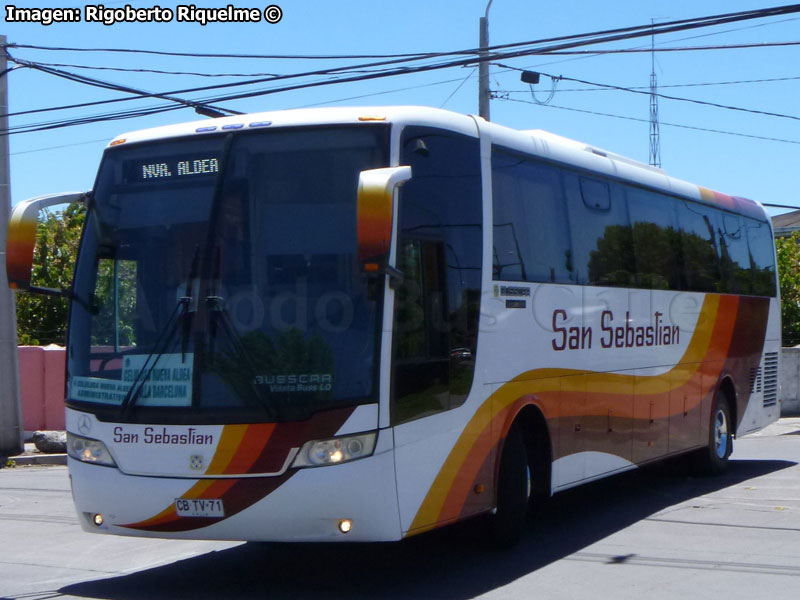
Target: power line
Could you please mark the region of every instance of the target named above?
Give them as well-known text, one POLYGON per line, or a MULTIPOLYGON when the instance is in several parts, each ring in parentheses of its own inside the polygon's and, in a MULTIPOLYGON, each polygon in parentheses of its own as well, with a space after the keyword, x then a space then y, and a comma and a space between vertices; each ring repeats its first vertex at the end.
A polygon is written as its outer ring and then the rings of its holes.
MULTIPOLYGON (((757 9, 700 17, 696 17, 666 22, 653 29, 652 24, 626 27, 600 31, 490 46, 484 50, 494 51, 530 45, 622 34, 630 34, 631 38, 650 34, 641 31, 651 29, 656 33, 666 33, 741 21, 791 14, 800 13, 800 4, 790 4, 771 8, 757 9)), ((217 53, 181 52, 123 48, 89 48, 57 47, 25 44, 9 43, 4 47, 52 51, 102 52, 128 53, 197 58, 285 59, 299 59, 332 60, 381 58, 414 60, 426 58, 459 55, 464 54, 477 55, 481 49, 473 48, 443 52, 430 52, 395 54, 310 55, 280 55, 217 53)), ((587 39, 583 42, 597 43, 587 39)))
MULTIPOLYGON (((712 82, 704 82, 663 85, 659 84, 659 89, 672 88, 707 87, 731 85, 754 84, 794 81, 800 80, 800 76, 793 76, 791 77, 771 78, 712 82)), ((615 90, 599 89, 596 87, 586 87, 582 88, 568 88, 559 90, 560 93, 596 92, 601 91, 617 91, 615 90)), ((623 86, 632 90, 644 90, 649 89, 649 86, 623 86)), ((521 93, 528 94, 530 90, 504 90, 504 93, 521 93)))
MULTIPOLYGON (((771 9, 765 9, 670 22, 654 27, 647 25, 555 38, 550 40, 573 39, 589 37, 598 39, 586 39, 565 44, 560 44, 547 48, 539 48, 492 54, 487 57, 477 57, 414 67, 403 67, 334 80, 329 80, 286 86, 256 93, 246 93, 215 98, 217 102, 234 100, 275 93, 346 82, 352 82, 411 73, 416 73, 472 64, 485 60, 493 60, 537 54, 548 54, 555 51, 572 47, 628 39, 692 29, 725 23, 777 15, 800 12, 800 5, 795 4, 771 9)), ((196 91, 232 87, 247 84, 248 82, 232 83, 178 91, 169 93, 186 93, 196 91)), ((490 47, 492 49, 516 47, 537 42, 521 42, 490 47)), ((281 76, 270 80, 287 79, 313 73, 281 76)), ((454 53, 441 53, 440 56, 464 53, 463 51, 454 53)), ((388 61, 393 64, 398 61, 388 61)))
POLYGON ((103 142, 108 143, 108 137, 98 139, 59 145, 20 151, 10 153, 10 155, 20 155, 65 148, 70 147, 85 145, 103 142))
MULTIPOLYGON (((365 98, 418 89, 462 81, 461 77, 436 82, 388 90, 353 96, 346 97, 315 103, 298 106, 297 108, 306 108, 365 98)), ((41 148, 11 153, 14 155, 32 153, 73 146, 108 141, 108 137, 103 139, 92 140, 70 144, 41 148)), ((155 111, 159 107, 153 107, 155 111)))
POLYGON ((721 50, 754 49, 776 47, 781 47, 800 46, 800 41, 786 41, 782 42, 747 43, 737 44, 719 45, 701 46, 667 47, 649 49, 643 48, 575 51, 568 50, 551 52, 547 54, 554 56, 591 55, 604 56, 602 55, 661 52, 664 53, 693 51, 712 51, 721 50))
MULTIPOLYGON (((96 87, 133 94, 140 97, 155 97, 171 101, 193 109, 200 114, 208 116, 220 116, 224 115, 215 107, 171 95, 146 92, 129 86, 120 85, 57 69, 40 65, 19 59, 10 59, 18 64, 44 72, 68 80, 96 87)), ((233 114, 242 114, 228 109, 220 109, 233 114)))
POLYGON ((276 77, 280 74, 272 73, 213 73, 194 71, 170 71, 157 69, 102 66, 87 65, 67 63, 48 63, 36 61, 37 65, 60 68, 70 68, 90 70, 96 70, 129 73, 148 73, 175 76, 189 76, 213 78, 220 77, 276 77))
MULTIPOLYGON (((558 41, 568 39, 573 41, 543 47, 492 53, 485 57, 472 57, 412 67, 402 65, 401 63, 430 57, 430 55, 416 57, 411 59, 395 59, 352 66, 297 73, 275 77, 191 88, 155 94, 142 94, 139 98, 172 96, 201 91, 208 91, 304 77, 340 74, 347 69, 359 68, 390 67, 377 71, 346 77, 328 79, 217 97, 210 101, 222 102, 306 88, 424 72, 459 66, 473 65, 484 60, 506 59, 537 54, 546 54, 575 47, 687 30, 746 20, 800 12, 800 4, 675 21, 656 26, 646 25, 554 38, 545 41, 558 41)), ((94 117, 45 124, 40 128, 33 125, 10 129, 0 134, 19 133, 70 126, 105 119, 94 117)), ((490 49, 517 48, 543 42, 539 40, 494 46, 490 49)), ((174 109, 159 108, 148 111, 129 111, 128 115, 141 116, 174 109)), ((446 52, 437 56, 452 56, 466 51, 446 52)), ((121 113, 107 119, 131 118, 121 113)), ((49 110, 59 110, 63 107, 54 107, 49 110)))
MULTIPOLYGON (((797 20, 798 16, 766 23, 751 24, 746 26, 726 29, 712 32, 678 38, 672 42, 678 42, 707 37, 722 35, 733 32, 776 25, 797 20)), ((564 59, 554 61, 550 61, 536 65, 529 65, 523 68, 534 70, 541 67, 546 66, 590 58, 602 55, 591 52, 585 54, 579 55, 564 59)), ((648 46, 640 46, 639 48, 645 48, 648 46)))
MULTIPOLYGON (((554 79, 568 81, 595 86, 606 89, 646 95, 665 99, 685 102, 722 109, 787 119, 800 121, 800 116, 786 114, 721 104, 713 102, 668 95, 636 89, 607 84, 603 84, 580 79, 561 76, 555 76, 544 73, 539 74, 554 79)), ((523 71, 522 70, 506 65, 499 65, 508 69, 523 71)))
MULTIPOLYGON (((31 61, 38 65, 60 68, 69 68, 89 70, 96 70, 129 73, 146 73, 175 76, 188 76, 212 78, 233 77, 279 77, 281 74, 264 72, 251 73, 231 72, 214 73, 198 71, 173 71, 158 69, 92 65, 69 63, 53 63, 37 61, 31 61)), ((795 46, 800 45, 799 41, 789 41, 785 42, 772 42, 724 45, 674 47, 650 49, 646 48, 638 48, 603 50, 571 51, 560 51, 547 53, 554 56, 565 55, 595 55, 600 56, 604 55, 651 52, 677 52, 746 49, 795 46)))
POLYGON ((439 108, 443 108, 447 103, 475 73, 475 67, 459 84, 448 96, 440 105, 439 108))
POLYGON ((440 53, 430 52, 386 54, 298 55, 258 54, 212 53, 162 51, 142 49, 124 48, 87 48, 46 46, 26 44, 9 43, 5 47, 49 51, 91 53, 122 53, 195 58, 251 59, 271 59, 278 60, 282 59, 293 60, 329 60, 401 58, 409 58, 438 55, 440 53))
MULTIPOLYGON (((661 121, 659 125, 691 130, 735 136, 761 140, 800 145, 800 140, 793 140, 728 131, 673 123, 668 123, 661 121)), ((649 123, 649 119, 638 118, 628 116, 576 108, 560 106, 551 104, 543 105, 531 101, 502 97, 497 99, 511 102, 522 103, 580 113, 645 123, 649 123)))
MULTIPOLYGON (((490 46, 487 50, 491 51, 556 42, 568 42, 550 47, 519 50, 478 58, 479 48, 445 52, 405 55, 385 61, 284 75, 262 79, 177 90, 163 93, 172 95, 240 86, 301 77, 339 73, 356 68, 363 69, 425 59, 467 54, 477 55, 466 59, 420 67, 405 67, 398 71, 393 70, 374 73, 372 77, 391 76, 408 71, 415 72, 473 64, 484 60, 512 58, 536 54, 547 54, 580 46, 637 38, 647 35, 654 35, 701 28, 727 23, 800 12, 800 4, 672 21, 653 27, 652 24, 598 31, 580 34, 490 46)), ((61 50, 121 52, 207 57, 234 57, 265 58, 270 55, 238 55, 187 53, 169 53, 160 51, 127 49, 79 49, 61 48, 61 50)), ((21 47, 56 50, 56 48, 8 43, 7 47, 21 47)))

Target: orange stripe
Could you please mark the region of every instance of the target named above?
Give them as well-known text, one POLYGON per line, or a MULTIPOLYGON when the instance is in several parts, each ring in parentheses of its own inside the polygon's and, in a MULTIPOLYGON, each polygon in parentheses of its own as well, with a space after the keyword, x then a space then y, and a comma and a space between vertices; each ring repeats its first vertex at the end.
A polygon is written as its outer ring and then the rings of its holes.
MULTIPOLYGON (((498 389, 479 407, 447 458, 420 507, 408 533, 415 533, 435 527, 456 481, 462 469, 474 470, 476 466, 470 464, 471 455, 475 444, 487 430, 491 433, 492 421, 522 396, 552 392, 582 394, 592 389, 592 397, 608 395, 615 396, 632 394, 634 389, 645 395, 661 394, 688 385, 709 360, 724 360, 732 338, 739 301, 738 297, 707 295, 700 312, 693 336, 678 365, 660 376, 638 376, 565 369, 537 369, 520 375, 498 389), (476 436, 475 429, 483 432, 476 436)), ((633 418, 630 408, 617 416, 633 418)))
MULTIPOLYGON (((206 472, 207 475, 244 472, 255 462, 275 427, 275 423, 263 425, 228 425, 224 426, 215 454, 206 472), (244 471, 236 471, 244 466, 244 471)), ((236 479, 208 480, 199 480, 180 497, 185 498, 219 498, 234 485, 236 479)), ((179 519, 173 503, 152 518, 138 522, 120 526, 132 528, 147 528, 163 525, 179 519)))
MULTIPOLYGON (((145 528, 160 525, 174 521, 180 518, 177 514, 174 503, 156 515, 148 519, 134 523, 121 525, 122 527, 135 528, 145 528)), ((200 498, 204 491, 210 487, 214 480, 200 480, 188 490, 180 497, 187 498, 200 498)))
POLYGON ((256 424, 247 426, 247 431, 240 443, 238 450, 231 460, 224 472, 227 474, 238 474, 247 473, 252 466, 259 457, 270 438, 276 426, 275 422, 267 424, 256 424))

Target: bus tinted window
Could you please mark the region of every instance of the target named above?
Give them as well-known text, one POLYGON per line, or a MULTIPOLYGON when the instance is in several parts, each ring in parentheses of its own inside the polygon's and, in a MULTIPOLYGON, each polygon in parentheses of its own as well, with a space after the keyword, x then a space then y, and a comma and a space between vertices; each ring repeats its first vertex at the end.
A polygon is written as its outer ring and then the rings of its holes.
POLYGON ((772 296, 776 294, 774 250, 769 224, 712 206, 591 174, 574 171, 502 148, 494 148, 492 156, 493 230, 493 279, 503 280, 634 288, 772 296))
POLYGON ((743 217, 748 244, 751 273, 752 295, 776 296, 775 250, 774 241, 771 230, 766 223, 743 217))
POLYGON ((749 253, 746 236, 741 218, 737 215, 722 212, 721 217, 722 226, 718 231, 718 245, 720 256, 720 263, 722 279, 720 291, 739 294, 751 294, 751 290, 749 253))
POLYGON ((651 192, 634 188, 627 188, 628 206, 631 224, 636 268, 636 287, 655 289, 680 289, 680 268, 678 261, 680 246, 673 199, 651 192))
POLYGON ((492 173, 494 229, 494 279, 503 280, 565 283, 570 281, 569 261, 570 251, 569 232, 559 173, 555 167, 525 159, 508 153, 495 151, 492 157, 492 173))
POLYGON ((682 288, 687 290, 705 292, 720 292, 721 278, 716 240, 716 231, 717 213, 708 207, 687 201, 679 201, 678 206, 678 215, 681 234, 682 278, 682 288))
POLYGON ((583 191, 588 189, 599 190, 603 187, 587 182, 592 179, 570 173, 564 175, 565 192, 571 229, 572 253, 572 264, 576 282, 590 285, 623 287, 635 285, 635 274, 636 270, 633 248, 633 242, 624 195, 620 186, 611 186, 607 205, 599 208, 590 207, 585 200, 583 191))

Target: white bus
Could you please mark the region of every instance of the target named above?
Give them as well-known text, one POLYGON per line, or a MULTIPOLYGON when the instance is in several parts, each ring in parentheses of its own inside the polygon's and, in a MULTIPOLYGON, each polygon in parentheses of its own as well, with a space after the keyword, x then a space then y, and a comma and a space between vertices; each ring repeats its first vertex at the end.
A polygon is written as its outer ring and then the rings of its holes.
POLYGON ((532 499, 689 451, 711 472, 725 468, 735 437, 760 429, 779 417, 778 376, 780 317, 771 222, 757 202, 711 192, 620 156, 540 131, 517 131, 476 118, 417 106, 296 110, 221 118, 124 134, 109 143, 92 192, 29 201, 18 206, 10 221, 8 270, 12 288, 29 289, 34 216, 44 204, 80 197, 88 212, 74 279, 69 327, 66 401, 70 476, 79 519, 86 531, 126 535, 237 540, 326 541, 397 540, 482 514, 495 542, 515 542, 532 499))

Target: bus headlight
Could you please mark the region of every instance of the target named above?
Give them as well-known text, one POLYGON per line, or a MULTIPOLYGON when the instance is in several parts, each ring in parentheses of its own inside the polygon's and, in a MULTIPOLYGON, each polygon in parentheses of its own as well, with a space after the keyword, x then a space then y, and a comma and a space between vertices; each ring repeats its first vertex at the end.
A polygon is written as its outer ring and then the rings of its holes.
POLYGON ((293 467, 307 467, 322 466, 338 464, 370 456, 373 452, 376 445, 377 431, 363 434, 322 440, 313 440, 304 444, 293 463, 293 467))
POLYGON ((98 440, 88 438, 67 432, 67 452, 69 456, 79 461, 107 466, 116 466, 115 462, 104 443, 98 440))

